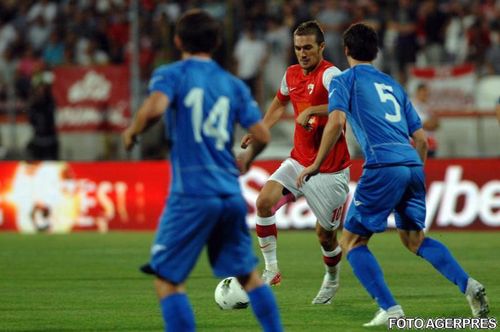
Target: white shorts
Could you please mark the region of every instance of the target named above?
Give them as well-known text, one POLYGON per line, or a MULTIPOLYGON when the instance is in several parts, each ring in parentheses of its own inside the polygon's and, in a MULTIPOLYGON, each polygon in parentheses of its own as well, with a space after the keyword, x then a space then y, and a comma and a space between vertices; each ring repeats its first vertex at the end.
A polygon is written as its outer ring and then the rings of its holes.
POLYGON ((350 174, 349 167, 334 173, 320 173, 311 177, 300 189, 296 185, 297 176, 306 168, 292 158, 287 158, 280 166, 268 179, 278 182, 293 194, 297 198, 304 196, 309 206, 323 228, 330 231, 338 228, 341 220, 343 207, 348 195, 350 174))

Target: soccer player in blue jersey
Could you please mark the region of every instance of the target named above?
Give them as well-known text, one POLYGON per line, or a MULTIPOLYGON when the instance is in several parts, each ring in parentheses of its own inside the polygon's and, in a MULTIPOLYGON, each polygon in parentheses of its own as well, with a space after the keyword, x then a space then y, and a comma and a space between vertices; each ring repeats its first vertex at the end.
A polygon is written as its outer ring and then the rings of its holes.
POLYGON ((372 234, 385 231, 389 214, 394 211, 399 234, 403 244, 411 251, 426 260, 445 277, 457 286, 466 296, 474 317, 486 317, 489 309, 484 287, 468 275, 442 243, 425 235, 425 188, 423 166, 426 158, 427 148, 426 138, 419 118, 403 88, 389 76, 375 69, 370 63, 376 58, 378 42, 376 32, 365 24, 354 24, 344 34, 344 46, 346 55, 351 68, 335 78, 329 86, 329 119, 322 137, 321 145, 315 162, 297 177, 297 184, 301 185, 311 176, 316 174, 325 157, 340 135, 347 118, 362 149, 365 157, 364 169, 345 221, 341 244, 355 275, 380 307, 373 319, 363 326, 385 325, 390 317, 401 317, 405 314, 394 298, 385 282, 381 268, 367 246, 372 234), (410 142, 410 136, 414 139, 415 149, 410 142))
POLYGON ((150 94, 138 111, 132 123, 124 132, 122 138, 126 148, 131 149, 138 135, 146 130, 153 123, 163 117, 168 130, 171 148, 172 181, 169 198, 160 220, 149 263, 142 271, 156 275, 155 285, 167 331, 195 331, 195 318, 185 291, 185 283, 205 244, 214 274, 219 277, 236 276, 248 294, 254 312, 264 331, 282 331, 277 304, 269 286, 263 283, 256 270, 257 257, 253 254, 251 239, 246 223, 247 205, 241 193, 238 178, 240 171, 246 171, 251 161, 244 165, 238 165, 232 153, 234 125, 239 123, 255 137, 254 148, 261 151, 270 139, 269 131, 261 124, 261 112, 244 83, 227 72, 211 59, 211 54, 219 44, 220 34, 219 24, 204 11, 192 10, 185 13, 176 24, 175 44, 182 52, 182 60, 159 68, 153 73, 149 86, 150 94))

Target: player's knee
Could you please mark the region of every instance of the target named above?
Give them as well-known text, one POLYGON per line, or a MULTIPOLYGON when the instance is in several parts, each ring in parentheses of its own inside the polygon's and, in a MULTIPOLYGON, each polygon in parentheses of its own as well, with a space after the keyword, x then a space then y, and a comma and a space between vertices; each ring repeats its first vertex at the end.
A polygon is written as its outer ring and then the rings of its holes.
POLYGON ((352 248, 352 244, 351 246, 350 243, 344 239, 340 238, 342 239, 339 242, 339 244, 341 248, 343 253, 347 254, 352 248))
POLYGON ((411 232, 405 231, 407 232, 400 232, 400 238, 402 242, 403 245, 410 251, 416 254, 422 243, 425 237, 424 233, 421 231, 416 232, 414 231, 409 231, 411 232))
POLYGON ((341 248, 343 253, 346 255, 352 250, 360 246, 367 246, 369 241, 370 237, 359 237, 361 236, 348 237, 342 236, 342 237, 339 242, 341 248))
POLYGON ((317 232, 318 240, 323 249, 327 250, 325 251, 330 251, 334 250, 337 245, 336 240, 331 232, 317 232))
POLYGON ((173 294, 176 293, 184 292, 185 288, 183 284, 175 284, 171 282, 161 278, 157 277, 155 280, 154 285, 155 283, 155 288, 159 298, 163 298, 173 294))
POLYGON ((274 204, 273 200, 271 197, 264 195, 259 195, 256 202, 256 206, 259 216, 268 216, 272 215, 272 208, 274 204))
POLYGON ((405 247, 410 251, 415 254, 416 254, 422 242, 420 239, 410 238, 408 239, 402 241, 402 242, 405 247))
POLYGON ((242 286, 244 289, 247 285, 250 279, 251 274, 247 274, 249 275, 239 276, 237 278, 238 281, 242 286))
POLYGON ((252 290, 259 286, 263 283, 258 274, 255 270, 250 273, 246 275, 241 276, 237 276, 237 280, 241 285, 247 292, 252 290))

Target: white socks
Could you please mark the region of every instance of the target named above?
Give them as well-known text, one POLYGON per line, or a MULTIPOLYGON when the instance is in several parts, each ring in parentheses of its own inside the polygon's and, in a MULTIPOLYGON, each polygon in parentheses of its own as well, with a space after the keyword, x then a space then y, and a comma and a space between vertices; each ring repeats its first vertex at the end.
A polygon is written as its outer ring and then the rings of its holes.
MULTIPOLYGON (((260 248, 264 258, 265 264, 265 269, 272 271, 278 271, 277 250, 277 240, 275 235, 260 237, 258 233, 258 240, 260 248)), ((263 227, 275 225, 275 216, 267 217, 262 217, 256 216, 256 224, 263 227)))

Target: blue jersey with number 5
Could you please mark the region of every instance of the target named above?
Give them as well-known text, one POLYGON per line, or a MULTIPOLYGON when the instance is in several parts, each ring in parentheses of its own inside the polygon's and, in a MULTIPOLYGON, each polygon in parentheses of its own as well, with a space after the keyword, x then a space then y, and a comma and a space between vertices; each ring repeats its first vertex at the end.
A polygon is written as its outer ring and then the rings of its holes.
POLYGON ((149 92, 158 91, 165 94, 170 101, 169 108, 165 114, 166 131, 171 144, 172 183, 171 188, 172 193, 195 195, 223 195, 240 193, 238 179, 239 173, 232 150, 234 126, 237 122, 247 129, 261 120, 261 112, 244 83, 224 70, 215 61, 198 58, 192 58, 160 67, 153 73, 149 85, 149 92))
POLYGON ((410 143, 410 136, 417 130, 422 127, 421 122, 408 97, 402 87, 389 76, 379 71, 369 64, 361 64, 353 67, 332 80, 329 90, 329 112, 336 110, 344 112, 363 151, 365 158, 364 167, 369 168, 391 165, 423 165, 417 152, 410 143))

